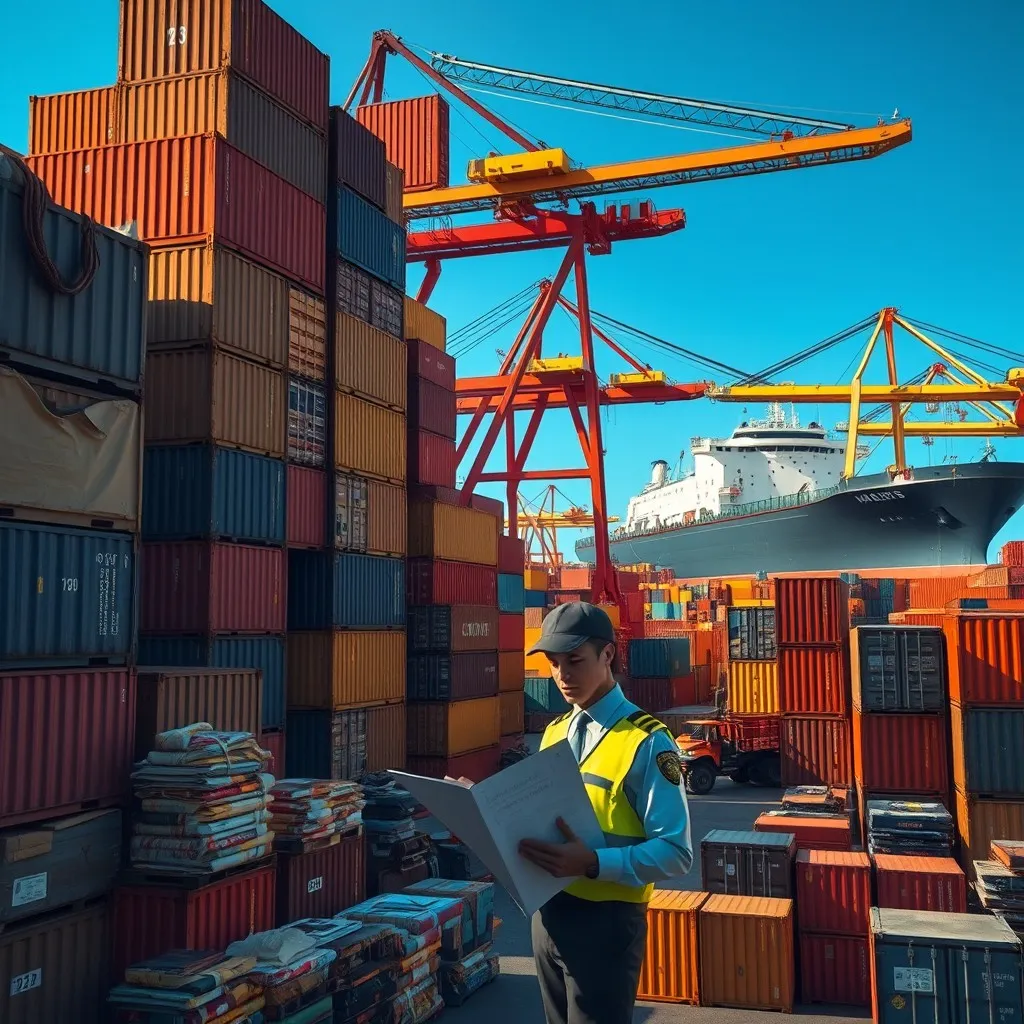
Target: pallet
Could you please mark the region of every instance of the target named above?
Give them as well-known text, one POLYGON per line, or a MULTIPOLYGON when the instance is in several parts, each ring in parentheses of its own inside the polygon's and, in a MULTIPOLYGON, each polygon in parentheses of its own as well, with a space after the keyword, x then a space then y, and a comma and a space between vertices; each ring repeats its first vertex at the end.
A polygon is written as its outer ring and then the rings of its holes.
POLYGON ((183 891, 194 891, 258 869, 276 866, 276 854, 272 853, 263 858, 216 871, 188 874, 161 870, 153 866, 129 868, 122 871, 118 879, 118 886, 149 886, 179 889, 183 891))
POLYGON ((138 524, 138 517, 130 519, 98 516, 83 512, 61 511, 16 505, 2 504, 0 508, 0 521, 30 524, 39 524, 133 534, 137 532, 138 524))

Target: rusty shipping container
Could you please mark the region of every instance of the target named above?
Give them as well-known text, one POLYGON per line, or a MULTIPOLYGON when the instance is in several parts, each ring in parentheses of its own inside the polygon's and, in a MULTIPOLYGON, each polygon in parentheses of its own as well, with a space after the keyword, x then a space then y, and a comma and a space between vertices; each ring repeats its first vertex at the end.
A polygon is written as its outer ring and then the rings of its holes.
POLYGON ((728 706, 730 711, 737 714, 776 714, 780 711, 779 702, 779 678, 776 661, 732 661, 729 665, 728 694, 728 706))
POLYGON ((120 885, 113 892, 113 957, 111 981, 122 981, 127 966, 174 949, 222 949, 254 932, 266 931, 274 927, 276 903, 276 867, 272 856, 268 861, 243 871, 231 873, 210 884, 192 889, 173 884, 120 885))
POLYGON ((141 631, 147 633, 282 633, 286 627, 286 560, 282 548, 216 542, 192 541, 188 542, 155 542, 142 544, 141 569, 141 631))
POLYGON ((123 141, 121 137, 123 92, 115 86, 97 88, 47 95, 29 97, 28 154, 38 155, 99 147, 123 141))
POLYGON ((348 113, 343 107, 332 106, 329 113, 330 121, 329 127, 331 182, 347 186, 381 210, 386 210, 387 196, 386 148, 383 142, 348 113))
POLYGON ((523 689, 525 674, 525 654, 521 652, 499 652, 498 661, 498 687, 500 692, 511 692, 523 689))
POLYGON ((110 985, 110 909, 107 900, 96 900, 73 908, 51 912, 0 933, 0 1019, 6 1024, 40 1024, 73 1020, 77 1024, 100 1024, 108 1019, 106 998, 110 985))
POLYGON ((872 989, 869 951, 870 941, 867 936, 857 936, 809 934, 801 930, 799 937, 801 1002, 807 1004, 832 1004, 856 1006, 870 1006, 872 989))
POLYGON ((135 704, 135 677, 126 669, 92 668, 0 673, 0 827, 41 820, 97 806, 119 803, 128 797, 134 738, 135 704))
POLYGON ((278 778, 284 777, 285 767, 286 735, 283 729, 263 732, 259 735, 260 746, 270 754, 271 758, 266 770, 270 774, 278 778))
POLYGON ((215 135, 191 136, 27 158, 30 166, 46 185, 55 201, 112 228, 135 222, 140 239, 151 244, 222 243, 320 293, 324 286, 326 213, 323 205, 215 135))
POLYGON ((795 967, 793 900, 729 895, 711 895, 699 911, 699 938, 702 1004, 753 1010, 776 1009, 792 1013, 795 994, 795 967))
POLYGON ((684 1003, 696 1006, 700 1004, 700 992, 698 958, 698 912, 708 898, 708 893, 664 890, 656 890, 647 908, 647 936, 637 998, 644 1001, 684 1003))
POLYGON ((416 501, 411 503, 409 509, 409 557, 423 557, 464 562, 495 567, 497 562, 497 534, 494 517, 471 508, 435 502, 416 501))
POLYGON ((316 632, 293 632, 289 634, 288 652, 288 703, 291 708, 335 709, 400 701, 405 699, 406 636, 404 631, 333 630, 316 632))
POLYGON ((461 701, 474 698, 493 697, 498 693, 497 668, 497 653, 492 652, 476 652, 433 654, 419 654, 408 657, 406 691, 409 700, 424 701, 461 701))
POLYGON ((208 722, 217 730, 249 732, 259 736, 262 726, 262 674, 256 669, 181 668, 139 667, 137 674, 136 714, 134 728, 134 760, 142 760, 152 748, 156 734, 172 729, 180 728, 195 722, 208 722))
POLYGON ((871 885, 871 861, 865 852, 818 850, 799 850, 796 859, 796 901, 801 932, 813 932, 867 937, 869 933, 869 912, 872 904, 871 885))
POLYGON ((338 711, 314 710, 293 710, 288 713, 287 733, 289 737, 287 773, 290 777, 328 778, 341 780, 356 779, 365 773, 404 768, 406 763, 406 707, 404 702, 338 711))
POLYGON ((458 464, 457 446, 453 440, 422 430, 409 430, 407 437, 407 456, 408 478, 410 483, 443 487, 455 487, 458 464))
POLYGON ((897 909, 920 910, 945 913, 967 913, 966 877, 953 857, 911 856, 872 854, 876 878, 877 906, 897 909))
POLYGON ((707 892, 779 898, 791 898, 793 894, 793 861, 797 850, 792 834, 711 829, 700 842, 701 885, 707 892))
POLYGON ((404 171, 392 163, 386 160, 385 167, 385 212, 391 221, 405 227, 406 223, 403 200, 404 190, 404 171))
POLYGON ((407 753, 412 756, 448 757, 487 747, 497 746, 500 738, 500 704, 498 695, 452 703, 407 704, 408 734, 407 753))
POLYGON ((986 799, 955 789, 956 810, 955 815, 961 846, 960 865, 970 880, 974 878, 973 861, 989 859, 992 839, 1024 840, 1024 800, 986 799))
POLYGON ((1024 761, 1020 756, 1024 732, 1024 708, 991 708, 975 707, 963 708, 956 704, 950 706, 950 725, 953 753, 953 774, 956 787, 966 792, 997 796, 1019 796, 1024 794, 1024 761))
POLYGON ((499 616, 496 608, 484 606, 459 604, 455 605, 427 605, 410 607, 407 616, 409 654, 432 653, 458 653, 474 651, 495 652, 498 648, 499 616))
POLYGON ((496 606, 497 572, 489 566, 475 565, 466 563, 425 558, 410 558, 407 563, 406 577, 407 597, 409 605, 470 603, 476 605, 496 606))
POLYGON ((370 278, 371 301, 370 314, 370 325, 380 330, 402 341, 404 322, 404 300, 403 291, 376 278, 370 278))
POLYGON ((412 377, 409 381, 408 410, 408 425, 410 429, 427 431, 454 441, 456 437, 456 397, 453 389, 449 389, 419 377, 412 377))
POLYGON ((147 348, 150 354, 156 348, 175 347, 194 347, 199 343, 214 343, 254 361, 282 369, 287 364, 288 298, 289 285, 284 278, 220 246, 208 243, 157 249, 150 254, 147 318, 147 348))
POLYGON ((336 388, 403 412, 407 404, 406 355, 403 342, 393 336, 343 312, 337 312, 335 321, 334 344, 334 375, 336 388))
POLYGON ((366 553, 368 547, 369 481, 365 478, 352 474, 336 473, 333 509, 334 537, 334 547, 338 550, 366 553))
POLYGON ((846 647, 830 648, 803 646, 781 647, 778 652, 778 672, 779 710, 786 714, 815 714, 846 715, 849 704, 849 656, 846 647))
POLYGON ((376 480, 368 480, 367 485, 367 530, 366 549, 368 553, 403 557, 407 551, 407 490, 403 487, 376 480))
POLYGON ((499 693, 500 711, 500 727, 502 736, 517 735, 524 733, 525 711, 525 694, 520 690, 519 692, 499 693))
POLYGON ((946 658, 942 631, 938 629, 912 626, 879 625, 857 627, 851 631, 851 657, 854 706, 866 711, 942 711, 948 702, 946 691, 946 658))
POLYGON ((288 464, 286 486, 286 538, 288 546, 317 549, 324 547, 327 540, 327 473, 323 470, 288 464))
POLYGON ((324 466, 326 453, 327 407, 326 390, 324 386, 297 378, 290 378, 288 382, 288 417, 286 457, 289 462, 318 468, 324 466))
POLYGON ((779 645, 841 645, 847 641, 849 630, 849 586, 837 578, 808 577, 804 578, 780 578, 776 584, 776 619, 777 641, 779 645))
POLYGON ((331 843, 324 848, 302 853, 280 853, 277 859, 277 920, 282 925, 307 918, 331 918, 343 911, 364 901, 366 897, 366 839, 360 826, 353 832, 331 838, 331 843))
POLYGON ((425 305, 406 295, 404 301, 404 328, 406 340, 422 342, 441 352, 445 352, 447 327, 445 318, 425 305))
POLYGON ((915 793, 945 795, 949 789, 949 751, 947 741, 947 724, 944 716, 932 715, 863 713, 855 710, 852 720, 852 729, 855 779, 867 790, 877 793, 915 793))
POLYGON ((326 380, 326 307, 323 299, 308 293, 294 286, 289 286, 288 297, 289 310, 288 327, 288 369, 290 374, 320 382, 326 380))
POLYGON ((781 736, 781 766, 783 787, 802 785, 850 785, 853 780, 849 727, 845 720, 837 717, 787 717, 782 719, 781 736))
POLYGON ((406 453, 405 418, 403 414, 338 391, 335 395, 335 438, 334 457, 336 469, 368 475, 396 483, 404 483, 406 475, 406 453))
POLYGON ((147 359, 147 386, 144 424, 146 443, 195 443, 203 441, 235 447, 275 457, 283 457, 286 429, 285 376, 281 371, 261 366, 226 352, 197 349, 176 349, 149 353, 147 359))
POLYGON ((118 81, 135 82, 216 71, 231 67, 326 135, 328 124, 329 90, 329 58, 261 0, 219 0, 180 8, 163 0, 121 0, 118 81))
POLYGON ((482 749, 463 754, 447 757, 439 756, 431 757, 409 756, 409 772, 433 778, 466 778, 474 782, 478 782, 495 774, 500 770, 500 746, 493 745, 482 749))
POLYGON ((439 94, 424 97, 363 105, 357 111, 357 120, 385 143, 387 160, 403 170, 405 191, 420 191, 449 187, 449 105, 439 94))
POLYGON ((1024 701, 1024 617, 1016 617, 980 613, 946 617, 944 624, 949 663, 949 697, 952 702, 964 705, 1021 705, 1024 701))
POLYGON ((373 324, 373 302, 372 277, 364 271, 342 259, 338 259, 335 276, 335 290, 336 304, 338 311, 358 318, 367 323, 373 324))

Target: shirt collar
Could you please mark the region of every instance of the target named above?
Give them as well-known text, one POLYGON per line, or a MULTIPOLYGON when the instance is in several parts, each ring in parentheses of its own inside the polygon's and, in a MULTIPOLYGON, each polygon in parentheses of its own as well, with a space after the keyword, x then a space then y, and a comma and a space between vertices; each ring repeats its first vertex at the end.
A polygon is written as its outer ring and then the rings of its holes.
MULTIPOLYGON (((586 714, 601 727, 609 729, 617 723, 622 716, 621 711, 621 705, 625 703, 625 697, 618 683, 611 690, 586 710, 586 714)), ((582 710, 577 706, 573 711, 574 718, 582 710)))

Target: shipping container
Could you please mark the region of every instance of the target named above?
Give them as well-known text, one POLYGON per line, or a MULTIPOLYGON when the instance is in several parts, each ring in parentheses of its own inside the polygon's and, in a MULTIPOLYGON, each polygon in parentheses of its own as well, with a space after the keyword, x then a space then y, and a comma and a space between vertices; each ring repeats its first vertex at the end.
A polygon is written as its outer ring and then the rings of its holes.
POLYGON ((359 107, 356 115, 359 122, 385 143, 387 160, 401 169, 404 176, 404 189, 411 192, 447 188, 449 183, 449 105, 440 95, 433 93, 426 97, 368 104, 359 107))
POLYGON ((849 703, 849 654, 845 648, 831 648, 801 646, 779 648, 778 655, 779 710, 786 714, 817 714, 846 715, 849 703))
POLYGON ((352 474, 336 473, 333 511, 334 529, 334 547, 338 550, 366 553, 369 539, 369 480, 352 474))
POLYGON ((284 278, 219 245, 208 243, 161 248, 150 252, 147 317, 147 350, 151 357, 153 350, 169 346, 192 347, 202 343, 213 343, 252 360, 279 369, 288 364, 289 284, 284 278))
POLYGON ((946 617, 944 623, 949 669, 949 696, 951 701, 962 704, 1019 705, 1024 701, 1024 617, 976 614, 946 617))
POLYGON ((498 686, 499 692, 523 691, 525 675, 525 656, 523 652, 498 652, 498 686))
POLYGON ((498 693, 497 664, 497 652, 484 652, 449 653, 439 654, 419 654, 409 657, 407 664, 406 693, 409 700, 424 701, 456 701, 494 696, 498 693))
POLYGON ((647 908, 647 937, 637 996, 638 1000, 700 1005, 700 996, 698 957, 698 912, 708 898, 708 893, 665 890, 656 890, 647 908))
POLYGON ((409 429, 407 437, 407 454, 408 476, 410 483, 443 487, 454 487, 456 479, 459 460, 456 445, 454 441, 426 431, 409 429))
POLYGON ((454 391, 419 377, 410 377, 409 382, 408 409, 408 427, 412 430, 423 430, 456 441, 456 397, 454 391))
POLYGON ((32 172, 0 153, 0 306, 4 311, 0 350, 15 369, 33 368, 108 390, 135 393, 140 388, 143 365, 147 265, 145 245, 127 235, 95 225, 88 227, 81 217, 50 202, 42 211, 42 233, 53 270, 37 265, 25 240, 22 219, 25 175, 32 172), (63 294, 53 285, 53 271, 66 286, 81 280, 83 231, 88 231, 96 252, 95 269, 78 294, 63 294))
POLYGON ((406 226, 403 201, 404 191, 404 173, 402 169, 390 162, 385 162, 385 211, 390 220, 403 227, 406 226))
POLYGON ((470 563, 495 567, 497 560, 497 536, 494 517, 471 508, 435 502, 414 501, 409 506, 409 555, 414 558, 422 557, 470 563))
POLYGON ((933 628, 900 626, 862 626, 851 630, 852 648, 851 656, 854 706, 865 711, 940 711, 946 706, 946 658, 942 631, 933 628))
POLYGON ((223 949, 253 933, 272 929, 275 923, 276 867, 272 858, 269 862, 246 870, 231 872, 204 886, 189 888, 178 880, 170 880, 165 884, 122 884, 113 891, 113 980, 122 981, 127 966, 175 949, 223 949))
POLYGON ((966 575, 944 576, 914 578, 908 581, 909 599, 909 609, 942 609, 950 602, 966 595, 970 577, 966 575))
POLYGON ((500 614, 498 628, 498 651, 521 651, 525 649, 525 631, 524 618, 522 614, 500 614))
POLYGON ((497 572, 489 566, 437 559, 412 557, 407 561, 407 599, 410 605, 467 603, 495 607, 497 602, 496 585, 497 572))
POLYGON ((324 548, 327 540, 327 484, 328 474, 323 470, 287 465, 286 519, 286 541, 289 546, 309 548, 324 548))
POLYGON ((289 635, 288 652, 289 708, 334 709, 399 701, 405 698, 406 638, 404 631, 356 631, 335 630, 316 632, 294 632, 289 635))
MULTIPOLYGON (((410 379, 417 378, 430 383, 443 390, 454 394, 456 385, 456 363, 454 357, 423 341, 409 339, 406 344, 407 350, 407 368, 410 379)), ((425 426, 424 429, 433 429, 425 426)), ((515 570, 521 572, 521 568, 515 570)))
POLYGON ((288 629, 293 630, 323 630, 332 628, 382 629, 404 627, 406 620, 405 567, 402 559, 343 552, 317 552, 292 549, 288 554, 289 595, 288 608, 288 629))
POLYGON ((145 449, 144 468, 143 538, 148 541, 229 538, 233 540, 283 544, 285 539, 285 465, 281 461, 237 450, 208 445, 151 445, 145 449))
POLYGON ((121 141, 120 134, 123 118, 123 89, 110 86, 49 95, 29 97, 28 154, 35 155, 99 147, 121 141))
POLYGON ((673 695, 673 681, 668 678, 654 678, 632 677, 624 687, 626 695, 630 701, 646 712, 654 714, 668 709, 675 706, 673 695))
POLYGON ((953 774, 956 787, 966 792, 997 796, 1019 796, 1024 794, 1024 763, 1020 756, 1024 732, 1024 708, 962 708, 956 704, 950 706, 950 721, 953 751, 953 774))
POLYGON ((522 537, 500 534, 498 540, 498 572, 519 576, 521 586, 525 591, 525 580, 523 574, 523 567, 525 560, 525 545, 522 537))
POLYGON ((637 638, 630 641, 628 649, 629 674, 642 677, 658 677, 662 678, 675 677, 688 674, 690 670, 690 643, 688 638, 683 637, 644 639, 637 638))
POLYGON ((525 715, 524 694, 520 692, 499 693, 500 709, 501 736, 519 735, 524 732, 524 719, 525 715))
POLYGON ((367 480, 366 484, 367 496, 367 506, 366 549, 371 554, 405 556, 407 549, 407 493, 406 488, 376 480, 367 480))
POLYGON ((770 660, 776 657, 776 618, 774 608, 730 608, 728 612, 729 646, 729 657, 734 660, 770 660))
POLYGON ((1006 566, 1020 567, 1024 566, 1024 541, 1018 540, 1006 542, 1000 550, 999 561, 1006 566))
POLYGON ((887 908, 930 911, 945 913, 967 913, 966 879, 962 870, 952 857, 939 857, 935 856, 872 854, 876 880, 876 906, 887 908))
POLYGON ((553 678, 546 674, 533 677, 525 678, 521 684, 524 690, 526 711, 533 713, 564 714, 571 709, 558 687, 553 678))
POLYGON ((73 1020, 77 1024, 99 1024, 109 1019, 106 998, 110 984, 110 909, 107 900, 96 900, 70 909, 51 912, 0 933, 0 1019, 6 1024, 40 1024, 73 1020))
POLYGON ((332 190, 333 217, 336 228, 330 242, 340 257, 396 288, 404 290, 406 270, 406 234, 404 229, 392 221, 382 212, 345 186, 340 186, 332 190))
POLYGON ((181 76, 232 68, 326 135, 328 124, 329 88, 329 58, 261 0, 216 0, 183 10, 158 0, 121 0, 118 80, 126 83, 181 76))
POLYGON ((729 666, 728 693, 728 707, 730 712, 738 714, 776 714, 780 711, 779 700, 779 679, 776 661, 730 661, 729 666))
MULTIPOLYGON (((497 578, 498 592, 498 607, 501 612, 507 614, 524 615, 525 591, 521 572, 511 573, 500 572, 497 578)), ((499 538, 499 562, 501 558, 503 543, 509 538, 499 538)))
POLYGON ((302 853, 280 853, 277 858, 276 911, 279 927, 306 918, 330 918, 366 899, 365 835, 360 827, 350 834, 332 836, 330 846, 302 853))
POLYGON ((322 468, 325 464, 327 404, 325 387, 302 379, 290 378, 286 454, 288 462, 322 468))
POLYGON ((264 729, 278 729, 284 725, 286 690, 285 663, 285 640, 282 636, 252 635, 210 637, 188 636, 142 636, 139 640, 139 662, 144 665, 209 666, 216 668, 242 668, 259 670, 262 682, 262 724, 264 729))
POLYGON ((845 720, 835 717, 787 717, 782 720, 781 737, 781 766, 783 787, 802 785, 850 785, 853 780, 850 746, 849 727, 845 720))
POLYGON ((134 640, 135 540, 130 534, 0 521, 0 661, 9 667, 44 662, 123 662, 133 652, 134 640))
POLYGON ((373 324, 372 307, 373 292, 372 283, 375 279, 365 272, 344 260, 338 258, 335 276, 335 292, 337 310, 356 317, 367 323, 373 324))
POLYGON ((961 844, 960 865, 970 880, 974 878, 973 861, 987 859, 990 855, 991 841, 1000 839, 1024 841, 1024 800, 982 799, 957 789, 955 793, 957 828, 961 844))
POLYGON ((776 619, 777 641, 779 645, 841 645, 847 640, 849 629, 849 585, 836 578, 804 577, 800 578, 781 578, 776 581, 776 619))
POLYGON ((500 704, 498 696, 448 703, 407 704, 408 729, 407 738, 407 751, 410 756, 448 757, 499 744, 500 734, 500 704))
POLYGON ((755 819, 754 828, 756 832, 789 835, 795 837, 797 850, 813 850, 850 851, 852 846, 851 823, 848 814, 812 814, 764 812, 755 819))
POLYGON ((871 1002, 871 981, 869 939, 861 936, 809 934, 801 930, 799 936, 801 1002, 805 1004, 818 1004, 868 1006, 871 1002))
POLYGON ((59 392, 59 397, 41 381, 29 379, 0 364, 0 448, 6 453, 0 471, 0 516, 106 529, 137 530, 139 519, 141 436, 141 405, 129 399, 98 399, 82 393, 59 392))
POLYGON ((370 325, 399 340, 403 340, 404 316, 404 298, 401 290, 373 277, 370 281, 371 304, 370 311, 370 325))
POLYGON ((197 349, 151 351, 147 358, 147 381, 144 425, 146 443, 185 443, 208 442, 236 447, 279 458, 284 456, 286 414, 285 377, 281 371, 259 365, 226 352, 197 349))
POLYGON ((288 732, 289 738, 287 772, 290 777, 357 779, 365 773, 405 768, 406 759, 406 708, 404 702, 336 712, 326 711, 288 711, 288 732))
POLYGON ((473 782, 479 782, 497 773, 500 769, 500 746, 492 745, 482 749, 450 757, 426 757, 412 756, 408 758, 409 770, 415 774, 436 778, 466 778, 473 782))
POLYGON ((474 651, 494 652, 498 649, 499 617, 497 609, 491 607, 459 604, 455 605, 435 605, 413 606, 408 609, 408 641, 410 654, 437 653, 458 653, 474 651))
POLYGON ((711 893, 730 893, 735 895, 789 898, 793 896, 793 863, 797 848, 792 834, 767 833, 713 829, 705 835, 700 844, 701 887, 711 893))
POLYGON ((408 296, 404 296, 404 334, 406 341, 416 341, 424 343, 441 352, 445 352, 447 326, 446 319, 424 304, 408 296))
POLYGON ((406 476, 406 437, 405 418, 403 414, 338 391, 335 395, 334 458, 335 468, 368 475, 402 484, 406 476))
POLYGON ((334 337, 334 377, 337 388, 403 412, 407 406, 406 354, 401 340, 349 314, 339 311, 335 316, 334 337))
POLYGON ((148 542, 142 545, 140 584, 140 631, 150 634, 171 633, 264 633, 284 632, 286 625, 286 561, 283 549, 230 543, 190 541, 186 542, 148 542))
POLYGON ((308 293, 294 286, 289 286, 288 293, 289 312, 288 317, 288 369, 290 374, 320 382, 326 380, 326 306, 323 299, 308 293))
POLYGON ((852 731, 855 778, 866 790, 878 793, 905 793, 936 794, 944 798, 949 789, 949 753, 947 741, 947 724, 944 716, 934 715, 864 713, 855 710, 852 720, 852 731))
POLYGON ((800 933, 806 932, 865 937, 869 934, 869 911, 872 904, 871 887, 871 861, 865 852, 818 850, 799 850, 796 857, 796 903, 800 933))
POLYGON ((45 182, 54 200, 113 228, 134 222, 141 240, 150 243, 220 242, 320 293, 324 286, 325 260, 325 206, 214 135, 196 135, 28 158, 31 169, 45 182), (258 195, 260 202, 248 201, 258 195))
POLYGON ((271 755, 266 771, 277 778, 285 777, 286 733, 280 729, 261 733, 259 738, 260 746, 271 755))
POLYGON ((332 185, 345 185, 381 210, 386 209, 386 148, 383 142, 354 118, 343 107, 335 106, 330 108, 330 126, 329 130, 331 179, 332 185))
POLYGON ((699 911, 699 937, 702 1004, 754 1010, 776 1009, 792 1013, 795 994, 795 970, 793 908, 793 900, 716 894, 709 897, 699 911))

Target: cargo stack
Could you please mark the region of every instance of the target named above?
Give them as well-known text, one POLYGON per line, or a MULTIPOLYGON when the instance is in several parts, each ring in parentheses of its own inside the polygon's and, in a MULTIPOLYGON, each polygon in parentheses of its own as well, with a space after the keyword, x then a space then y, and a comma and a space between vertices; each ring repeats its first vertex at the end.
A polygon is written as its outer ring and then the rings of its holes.
POLYGON ((553 718, 566 712, 569 708, 553 680, 547 658, 542 654, 525 655, 539 638, 544 618, 550 607, 551 596, 548 592, 550 577, 546 569, 535 565, 526 565, 524 552, 524 567, 522 571, 524 583, 524 658, 523 666, 524 678, 524 730, 528 733, 542 733, 553 718))
POLYGON ((690 663, 690 641, 687 636, 658 638, 633 638, 628 645, 628 674, 627 695, 632 702, 648 713, 655 714, 677 706, 695 703, 695 693, 682 693, 687 676, 692 679, 690 663))
POLYGON ((727 697, 726 706, 731 714, 744 715, 777 716, 780 712, 776 638, 776 623, 774 606, 733 606, 728 609, 729 648, 727 697))
POLYGON ((525 728, 525 581, 523 573, 525 554, 523 540, 502 534, 498 540, 498 575, 497 579, 499 620, 498 684, 501 706, 501 752, 516 748, 522 743, 525 728))

